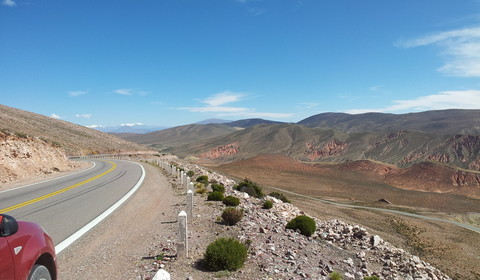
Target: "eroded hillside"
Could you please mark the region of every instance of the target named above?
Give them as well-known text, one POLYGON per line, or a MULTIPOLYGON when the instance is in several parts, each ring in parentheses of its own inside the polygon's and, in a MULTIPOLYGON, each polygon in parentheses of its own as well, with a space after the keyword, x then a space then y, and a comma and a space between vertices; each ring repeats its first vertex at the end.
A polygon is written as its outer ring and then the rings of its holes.
POLYGON ((150 150, 144 146, 127 141, 111 135, 85 127, 64 121, 51 118, 46 116, 17 109, 2 105, 0 105, 0 129, 15 133, 43 139, 58 146, 65 151, 66 155, 86 155, 90 154, 146 151, 150 150))
POLYGON ((62 171, 68 171, 76 167, 76 164, 68 159, 63 149, 56 144, 37 138, 29 137, 23 134, 18 133, 16 134, 0 132, 0 183, 5 183, 24 179, 36 176, 62 171))

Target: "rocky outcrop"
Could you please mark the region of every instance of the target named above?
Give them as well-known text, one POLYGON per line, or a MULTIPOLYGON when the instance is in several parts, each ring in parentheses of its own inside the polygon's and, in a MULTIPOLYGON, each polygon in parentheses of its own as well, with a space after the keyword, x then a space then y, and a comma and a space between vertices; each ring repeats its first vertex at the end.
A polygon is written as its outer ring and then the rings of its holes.
POLYGON ((475 159, 477 160, 471 162, 469 165, 469 167, 470 169, 480 171, 480 158, 475 159))
POLYGON ((233 143, 216 147, 206 153, 201 154, 200 157, 203 158, 213 159, 217 159, 237 154, 240 150, 239 143, 237 142, 233 143))
POLYGON ((70 170, 75 167, 74 163, 68 160, 63 149, 59 147, 56 143, 50 143, 38 138, 30 137, 23 134, 13 134, 6 132, 0 132, 0 182, 3 183, 25 179, 30 177, 62 171, 70 170))
POLYGON ((347 149, 348 145, 346 142, 342 142, 341 140, 334 138, 322 147, 311 142, 307 142, 306 145, 307 150, 305 151, 305 155, 311 160, 315 160, 321 158, 329 157, 338 155, 345 151, 347 149))

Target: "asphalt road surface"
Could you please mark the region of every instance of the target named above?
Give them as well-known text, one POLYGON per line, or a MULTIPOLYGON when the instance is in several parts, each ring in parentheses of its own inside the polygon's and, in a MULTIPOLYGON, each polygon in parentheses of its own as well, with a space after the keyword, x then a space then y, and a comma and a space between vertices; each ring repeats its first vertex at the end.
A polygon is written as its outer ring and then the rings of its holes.
POLYGON ((4 213, 12 216, 19 220, 30 221, 40 224, 49 234, 57 245, 100 215, 127 194, 137 183, 142 178, 143 170, 138 164, 132 162, 116 160, 93 160, 94 166, 86 170, 55 179, 31 185, 0 192, 0 213, 4 213))

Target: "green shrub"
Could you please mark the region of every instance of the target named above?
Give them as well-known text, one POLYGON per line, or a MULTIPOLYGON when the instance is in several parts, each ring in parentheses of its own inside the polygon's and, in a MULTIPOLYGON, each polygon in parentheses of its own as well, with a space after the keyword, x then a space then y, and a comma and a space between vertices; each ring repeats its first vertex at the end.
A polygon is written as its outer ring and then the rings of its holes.
POLYGON ((234 271, 242 267, 247 257, 247 249, 245 245, 241 243, 237 240, 232 238, 219 238, 213 242, 208 245, 205 253, 203 262, 208 269, 212 271, 220 271, 225 270, 234 271))
POLYGON ((202 176, 197 177, 196 182, 203 183, 203 184, 208 185, 209 183, 208 176, 204 175, 200 175, 202 176))
POLYGON ((271 209, 273 206, 273 202, 270 200, 266 200, 263 204, 263 209, 271 209))
POLYGON ((380 280, 380 278, 374 275, 372 276, 366 276, 362 279, 365 280, 380 280))
POLYGON ((332 280, 341 280, 343 279, 343 275, 341 273, 337 272, 333 272, 329 275, 329 279, 332 280))
POLYGON ((268 195, 272 197, 273 197, 282 201, 286 203, 290 203, 290 201, 284 194, 277 192, 273 192, 268 195))
POLYGON ((315 221, 311 218, 307 216, 303 215, 300 215, 288 222, 285 229, 300 230, 301 234, 305 235, 306 236, 311 236, 316 230, 316 225, 315 221))
POLYGON ((230 226, 236 225, 243 217, 243 211, 230 207, 224 210, 221 216, 224 224, 230 226))
POLYGON ((224 204, 228 206, 237 206, 241 203, 240 202, 239 198, 232 196, 226 196, 223 200, 223 204, 224 204))
POLYGON ((247 193, 251 196, 258 198, 262 198, 265 195, 262 188, 257 184, 250 180, 246 178, 241 182, 237 185, 235 187, 236 190, 247 193))
POLYGON ((186 175, 191 178, 194 176, 195 172, 190 170, 190 171, 187 172, 186 175))
POLYGON ((20 138, 28 138, 28 135, 22 132, 15 132, 15 135, 20 138))
POLYGON ((225 187, 221 184, 215 183, 214 182, 211 186, 213 192, 215 192, 215 191, 224 193, 225 191, 225 187))
POLYGON ((207 200, 212 201, 222 201, 224 198, 224 194, 220 192, 212 192, 208 194, 207 200))
POLYGON ((202 187, 198 188, 197 187, 196 192, 197 194, 201 194, 202 195, 208 192, 208 190, 206 188, 202 187))

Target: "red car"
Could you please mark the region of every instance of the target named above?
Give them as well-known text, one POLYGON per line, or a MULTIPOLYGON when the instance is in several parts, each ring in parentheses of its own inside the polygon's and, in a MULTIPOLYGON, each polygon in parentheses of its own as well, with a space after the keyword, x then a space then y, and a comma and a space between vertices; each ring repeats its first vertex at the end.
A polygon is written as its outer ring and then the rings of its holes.
POLYGON ((17 221, 12 217, 4 214, 0 214, 0 279, 10 280, 57 280, 57 274, 55 248, 52 240, 48 234, 37 224, 28 222, 17 221))

